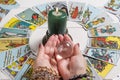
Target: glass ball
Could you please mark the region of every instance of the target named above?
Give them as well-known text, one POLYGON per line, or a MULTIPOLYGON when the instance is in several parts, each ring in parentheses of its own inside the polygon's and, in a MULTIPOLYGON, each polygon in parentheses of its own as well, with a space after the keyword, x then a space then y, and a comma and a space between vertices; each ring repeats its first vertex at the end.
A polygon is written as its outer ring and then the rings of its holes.
POLYGON ((63 58, 68 58, 72 56, 73 50, 73 44, 71 42, 67 41, 65 41, 61 42, 57 47, 59 57, 60 56, 63 58))

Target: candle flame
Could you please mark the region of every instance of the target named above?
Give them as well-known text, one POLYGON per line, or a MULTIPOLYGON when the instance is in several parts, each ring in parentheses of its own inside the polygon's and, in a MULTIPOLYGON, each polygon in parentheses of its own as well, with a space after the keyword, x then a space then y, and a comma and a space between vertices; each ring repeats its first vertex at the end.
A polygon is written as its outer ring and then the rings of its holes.
POLYGON ((56 12, 58 15, 58 7, 56 7, 56 12))

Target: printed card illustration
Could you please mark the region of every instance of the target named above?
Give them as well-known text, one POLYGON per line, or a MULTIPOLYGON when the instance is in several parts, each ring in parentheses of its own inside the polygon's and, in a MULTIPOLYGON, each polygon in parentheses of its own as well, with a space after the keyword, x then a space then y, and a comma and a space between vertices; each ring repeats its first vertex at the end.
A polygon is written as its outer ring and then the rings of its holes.
MULTIPOLYGON (((98 74, 92 65, 90 61, 87 57, 86 60, 87 61, 87 73, 88 73, 88 75, 92 76, 92 79, 90 79, 90 80, 102 80, 102 78, 98 74), (89 74, 92 73, 92 75, 89 74)), ((89 80, 89 79, 88 80, 89 80)))
POLYGON ((0 6, 0 23, 2 19, 7 15, 10 10, 6 9, 5 8, 0 6))
POLYGON ((108 36, 119 36, 120 38, 120 32, 119 34, 120 29, 119 25, 120 27, 120 23, 112 23, 110 24, 111 23, 107 24, 94 28, 90 29, 88 32, 88 36, 91 37, 95 37, 108 36))
POLYGON ((0 64, 0 68, 6 67, 7 66, 18 59, 20 57, 26 54, 30 49, 28 45, 23 45, 25 46, 22 46, 5 51, 1 52, 0 53, 0 62, 1 60, 0 64))
POLYGON ((27 72, 27 74, 30 74, 31 75, 30 77, 29 75, 29 80, 30 78, 32 76, 32 73, 28 72, 26 71, 30 70, 31 69, 34 63, 34 59, 29 57, 29 58, 24 65, 23 64, 22 71, 21 69, 17 75, 16 74, 15 80, 19 80, 20 78, 24 76, 25 78, 24 73, 26 73, 27 72))
POLYGON ((29 55, 31 54, 27 54, 19 58, 15 61, 13 62, 4 69, 4 70, 6 73, 7 74, 13 79, 11 80, 15 79, 13 80, 16 80, 15 77, 16 79, 16 75, 17 77, 19 73, 19 76, 20 76, 19 72, 20 74, 20 72, 23 68, 29 58, 29 55))
POLYGON ((118 14, 120 9, 120 0, 110 0, 107 2, 108 3, 104 5, 104 8, 108 11, 115 14, 118 14))
POLYGON ((36 26, 32 24, 26 22, 18 19, 19 18, 12 17, 14 18, 12 18, 3 26, 6 28, 16 28, 21 29, 34 30, 36 29, 36 26))
POLYGON ((10 10, 14 8, 16 8, 20 5, 14 0, 1 0, 0 2, 0 6, 5 8, 6 9, 10 10))
POLYGON ((39 26, 45 23, 46 21, 46 19, 41 15, 29 8, 24 11, 16 15, 18 16, 18 17, 30 23, 32 23, 38 26, 39 26))
POLYGON ((68 5, 69 15, 69 19, 75 21, 80 21, 84 12, 84 11, 86 4, 85 3, 75 2, 70 1, 69 3, 68 1, 68 5))
POLYGON ((31 8, 34 10, 34 11, 38 13, 43 15, 45 18, 46 20, 48 16, 48 12, 52 9, 52 6, 51 6, 46 3, 47 4, 43 4, 37 5, 31 8))
POLYGON ((0 38, 10 38, 23 37, 28 37, 28 31, 27 30, 17 29, 6 28, 2 28, 0 32, 0 38))
POLYGON ((0 52, 14 48, 27 44, 28 44, 28 38, 0 38, 0 46, 1 44, 0 48, 0 52))
POLYGON ((59 1, 57 2, 52 2, 47 5, 49 5, 53 8, 51 9, 56 9, 56 7, 60 10, 64 11, 64 13, 65 11, 68 16, 68 12, 67 3, 66 1, 59 1))
POLYGON ((111 69, 115 66, 111 64, 103 61, 91 58, 89 58, 90 61, 92 65, 98 74, 99 75, 103 78, 107 77, 106 76, 111 70, 111 69))
POLYGON ((120 50, 120 37, 113 36, 110 36, 106 37, 102 37, 90 38, 90 42, 88 43, 88 47, 102 48, 108 49, 119 50, 120 50))
POLYGON ((103 25, 108 23, 112 23, 113 19, 105 12, 102 13, 96 17, 96 18, 85 25, 85 29, 89 29, 103 25))
POLYGON ((100 60, 111 63, 116 65, 120 57, 120 55, 119 51, 115 50, 105 49, 98 48, 100 49, 96 48, 91 48, 87 50, 86 55, 100 60))
POLYGON ((98 15, 103 12, 101 11, 97 8, 93 6, 89 5, 87 5, 84 11, 82 18, 82 24, 85 24, 91 21, 98 15))

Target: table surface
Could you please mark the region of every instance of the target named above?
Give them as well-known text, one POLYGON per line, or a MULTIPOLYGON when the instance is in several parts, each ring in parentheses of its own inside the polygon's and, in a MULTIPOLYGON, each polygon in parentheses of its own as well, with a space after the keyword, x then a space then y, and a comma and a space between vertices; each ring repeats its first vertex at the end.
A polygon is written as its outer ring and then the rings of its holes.
MULTIPOLYGON (((85 49, 87 44, 89 41, 89 39, 87 35, 87 31, 85 31, 82 27, 82 26, 75 22, 67 21, 67 26, 69 33, 72 37, 74 42, 77 43, 81 44, 80 45, 80 48, 83 52, 84 50, 85 49)), ((20 2, 20 7, 12 10, 10 12, 2 21, 0 24, 0 28, 1 27, 11 18, 15 16, 15 14, 16 14, 26 9, 38 4, 42 4, 48 2, 48 0, 44 0, 44 3, 43 0, 18 0, 19 4, 20 2)), ((30 39, 30 43, 29 41, 30 46, 33 50, 37 52, 37 47, 38 49, 39 44, 42 40, 43 36, 46 34, 47 28, 47 23, 39 27, 33 32, 32 33, 30 39)), ((108 0, 73 0, 75 1, 79 1, 91 4, 92 5, 99 8, 103 6, 108 0)), ((119 59, 117 66, 114 67, 109 73, 106 77, 106 79, 112 79, 116 77, 120 72, 120 61, 119 59)), ((7 79, 6 75, 4 75, 0 72, 0 76, 3 75, 2 77, 2 79, 7 79)), ((110 16, 114 18, 114 22, 118 22, 117 18, 114 16, 112 15, 110 16)), ((65 1, 63 0, 49 0, 49 2, 54 1, 52 2, 57 1, 65 1)))

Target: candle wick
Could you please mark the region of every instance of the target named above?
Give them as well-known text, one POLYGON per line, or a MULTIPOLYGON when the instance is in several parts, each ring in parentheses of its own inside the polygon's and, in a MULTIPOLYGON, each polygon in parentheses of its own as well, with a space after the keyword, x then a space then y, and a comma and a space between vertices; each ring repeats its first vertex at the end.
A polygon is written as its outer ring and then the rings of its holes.
POLYGON ((58 14, 58 7, 56 7, 56 14, 58 14))

